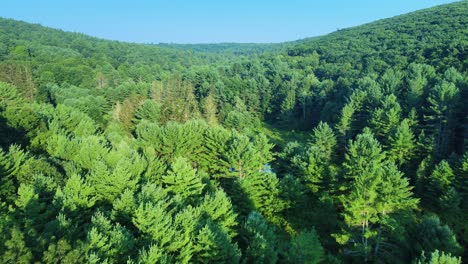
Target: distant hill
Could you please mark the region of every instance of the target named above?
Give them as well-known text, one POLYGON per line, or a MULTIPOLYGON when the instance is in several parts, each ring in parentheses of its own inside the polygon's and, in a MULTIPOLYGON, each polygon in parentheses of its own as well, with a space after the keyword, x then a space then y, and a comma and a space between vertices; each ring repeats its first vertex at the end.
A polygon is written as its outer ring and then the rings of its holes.
POLYGON ((373 60, 382 59, 387 65, 401 65, 412 62, 423 62, 443 68, 449 65, 458 69, 465 69, 468 65, 467 57, 468 51, 468 1, 462 1, 454 3, 443 5, 385 19, 380 20, 360 26, 340 30, 324 36, 299 40, 296 45, 289 48, 288 54, 292 56, 299 56, 317 52, 323 61, 336 63, 343 62, 350 62, 354 67, 362 69, 373 60))
POLYGON ((163 47, 168 47, 185 50, 191 50, 199 52, 222 53, 228 54, 231 53, 237 55, 243 55, 256 54, 268 52, 279 52, 284 48, 286 44, 280 43, 270 43, 266 44, 252 43, 226 43, 204 44, 167 44, 161 43, 157 45, 163 47))

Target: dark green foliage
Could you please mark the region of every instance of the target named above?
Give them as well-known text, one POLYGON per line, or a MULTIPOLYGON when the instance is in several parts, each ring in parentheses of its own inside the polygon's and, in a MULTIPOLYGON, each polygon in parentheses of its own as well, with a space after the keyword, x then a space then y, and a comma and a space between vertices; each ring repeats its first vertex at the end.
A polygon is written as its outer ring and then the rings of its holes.
POLYGON ((248 244, 245 258, 247 262, 258 263, 275 263, 277 260, 277 254, 276 250, 277 244, 277 239, 274 234, 272 228, 267 224, 265 220, 261 215, 254 211, 249 214, 244 227, 246 233, 244 242, 248 244))
POLYGON ((409 237, 412 244, 413 252, 414 256, 418 256, 422 252, 432 252, 437 249, 448 253, 457 254, 460 252, 460 246, 457 242, 454 234, 452 230, 446 225, 442 224, 437 216, 426 216, 419 222, 411 232, 409 237))
POLYGON ((288 261, 291 263, 305 263, 309 264, 319 263, 323 260, 324 256, 324 252, 319 240, 316 232, 313 230, 311 231, 304 231, 299 233, 292 238, 290 244, 290 248, 288 254, 288 261))

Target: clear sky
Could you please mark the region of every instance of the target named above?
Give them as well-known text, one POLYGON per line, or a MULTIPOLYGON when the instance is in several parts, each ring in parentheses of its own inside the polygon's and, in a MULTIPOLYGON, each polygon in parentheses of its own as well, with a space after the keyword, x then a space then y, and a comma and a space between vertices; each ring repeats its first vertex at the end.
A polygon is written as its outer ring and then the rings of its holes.
POLYGON ((340 28, 354 26, 380 19, 454 1, 444 0, 328 0, 321 1, 311 0, 126 0, 1 0, 0 9, 0 16, 36 23, 55 28, 82 33, 108 39, 144 43, 203 43, 226 42, 280 42, 326 34, 340 28))

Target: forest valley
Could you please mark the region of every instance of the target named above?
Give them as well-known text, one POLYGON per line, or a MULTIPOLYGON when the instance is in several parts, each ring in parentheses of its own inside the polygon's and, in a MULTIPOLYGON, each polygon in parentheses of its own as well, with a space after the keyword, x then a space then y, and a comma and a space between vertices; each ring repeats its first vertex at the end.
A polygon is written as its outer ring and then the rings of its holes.
POLYGON ((461 1, 334 32, 324 36, 277 44, 134 44, 100 39, 9 19, 0 20, 0 263, 382 263, 460 263, 468 258, 468 74, 468 1, 461 1))

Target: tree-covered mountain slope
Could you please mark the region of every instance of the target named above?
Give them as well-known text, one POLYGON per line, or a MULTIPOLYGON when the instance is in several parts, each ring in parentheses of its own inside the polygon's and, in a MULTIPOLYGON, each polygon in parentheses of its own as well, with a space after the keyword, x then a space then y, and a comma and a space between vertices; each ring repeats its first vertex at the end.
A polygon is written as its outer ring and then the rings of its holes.
POLYGON ((349 62, 358 70, 366 69, 376 61, 382 61, 373 66, 381 68, 400 66, 413 62, 430 64, 439 69, 445 69, 449 67, 454 67, 458 70, 462 70, 467 67, 467 48, 468 20, 466 14, 468 2, 462 1, 457 3, 426 9, 403 15, 381 20, 364 25, 341 30, 322 37, 297 41, 299 45, 290 48, 288 54, 292 56, 310 54, 315 51, 320 55, 322 60, 330 63, 349 62))
POLYGON ((468 1, 461 1, 338 31, 325 36, 279 44, 252 44, 148 45, 105 40, 0 18, 0 263, 460 263, 467 258, 468 230, 468 122, 467 27, 468 1))
POLYGON ((118 71, 127 78, 132 78, 136 81, 159 79, 168 74, 186 68, 197 65, 205 65, 217 62, 225 62, 236 56, 279 50, 282 45, 276 44, 208 44, 204 45, 138 44, 105 40, 78 33, 72 33, 9 19, 0 18, 0 59, 7 62, 13 60, 30 61, 35 71, 40 76, 34 76, 37 82, 41 82, 40 75, 47 72, 58 78, 59 83, 64 81, 71 84, 82 85, 91 85, 92 80, 88 79, 95 72, 113 69, 118 71), (73 75, 84 75, 85 80, 75 79, 71 76, 59 76, 68 71, 73 75), (66 70, 62 69, 66 65, 66 70))

